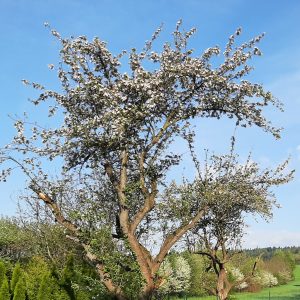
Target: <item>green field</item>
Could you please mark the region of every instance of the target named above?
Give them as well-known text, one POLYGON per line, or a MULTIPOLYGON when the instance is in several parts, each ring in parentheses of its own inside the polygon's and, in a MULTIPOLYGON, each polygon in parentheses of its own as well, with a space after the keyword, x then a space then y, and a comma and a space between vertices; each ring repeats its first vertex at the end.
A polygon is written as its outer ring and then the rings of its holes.
MULTIPOLYGON (((232 295, 230 299, 233 300, 266 300, 270 299, 275 300, 300 300, 300 265, 297 265, 294 273, 295 275, 295 280, 292 281, 285 285, 274 287, 269 289, 265 289, 258 293, 243 293, 232 295), (270 298, 268 297, 270 292, 270 298)), ((216 297, 211 296, 209 297, 188 297, 187 300, 215 300, 216 297)), ((172 298, 174 300, 177 298, 172 298)))

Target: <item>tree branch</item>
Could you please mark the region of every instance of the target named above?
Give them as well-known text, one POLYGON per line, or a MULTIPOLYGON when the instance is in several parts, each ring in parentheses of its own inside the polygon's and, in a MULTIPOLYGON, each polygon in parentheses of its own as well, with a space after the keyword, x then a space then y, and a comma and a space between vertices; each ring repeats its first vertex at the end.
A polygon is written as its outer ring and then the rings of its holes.
POLYGON ((254 276, 256 274, 254 274, 256 270, 258 262, 260 261, 261 257, 263 254, 263 253, 261 254, 256 258, 252 268, 252 270, 250 274, 246 276, 242 279, 234 283, 233 286, 237 286, 248 280, 254 276))
POLYGON ((173 110, 167 118, 164 124, 156 135, 154 135, 152 139, 148 149, 147 148, 148 152, 153 146, 157 144, 165 132, 172 124, 172 120, 176 113, 176 110, 173 110))
POLYGON ((148 213, 152 210, 155 204, 155 198, 157 194, 157 184, 155 180, 153 183, 152 181, 151 193, 147 192, 145 201, 143 206, 136 214, 133 218, 130 226, 132 231, 135 232, 138 226, 146 215, 148 213))
POLYGON ((67 236, 68 238, 73 240, 80 244, 84 248, 86 255, 90 262, 95 265, 99 274, 101 280, 110 292, 117 294, 122 295, 121 289, 113 283, 111 279, 109 274, 105 272, 104 264, 100 262, 96 255, 91 252, 90 246, 80 240, 80 237, 77 236, 80 230, 77 226, 70 221, 65 218, 62 213, 61 210, 54 200, 46 194, 42 192, 37 190, 33 190, 44 203, 51 209, 53 214, 58 222, 60 224, 67 229, 72 232, 75 236, 71 237, 72 236, 67 236))
POLYGON ((191 219, 189 223, 183 225, 167 236, 162 245, 159 252, 155 258, 154 261, 155 264, 154 267, 155 272, 158 271, 160 265, 171 248, 185 233, 196 225, 200 220, 203 216, 207 209, 207 207, 204 208, 199 210, 197 214, 191 219))

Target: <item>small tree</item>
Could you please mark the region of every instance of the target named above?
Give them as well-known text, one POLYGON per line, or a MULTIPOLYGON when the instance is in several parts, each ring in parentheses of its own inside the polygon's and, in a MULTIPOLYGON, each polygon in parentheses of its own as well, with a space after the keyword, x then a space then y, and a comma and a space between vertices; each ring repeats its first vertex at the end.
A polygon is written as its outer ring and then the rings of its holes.
POLYGON ((4 263, 0 260, 0 287, 1 287, 3 282, 6 275, 6 268, 4 263))
POLYGON ((10 293, 8 280, 6 276, 7 275, 4 275, 0 289, 0 299, 3 300, 9 300, 11 299, 11 295, 10 293))
POLYGON ((29 262, 26 266, 26 271, 25 275, 27 288, 27 294, 30 300, 37 300, 37 297, 40 286, 43 278, 49 271, 49 267, 45 260, 41 257, 37 256, 34 256, 29 262))
POLYGON ((25 279, 23 275, 24 274, 20 274, 20 275, 13 291, 13 300, 26 300, 26 284, 25 279))
POLYGON ((191 268, 191 275, 189 293, 192 296, 202 296, 206 295, 208 290, 210 290, 209 285, 213 285, 214 281, 214 278, 208 282, 207 282, 209 278, 208 274, 206 271, 206 258, 193 253, 186 253, 185 256, 187 257, 189 264, 191 268))
POLYGON ((278 285, 278 281, 276 277, 271 273, 267 271, 263 270, 262 270, 256 274, 254 278, 254 282, 255 281, 261 285, 261 286, 266 287, 270 287, 278 285))
POLYGON ((74 256, 70 254, 67 260, 66 265, 63 271, 62 281, 61 284, 64 289, 65 289, 71 300, 75 300, 75 293, 72 287, 72 282, 74 282, 76 278, 75 279, 76 276, 74 268, 74 256))
MULTIPOLYGON (((177 218, 173 224, 168 223, 167 230, 157 227, 157 217, 161 213, 159 204, 164 202, 163 189, 167 185, 166 176, 171 167, 180 163, 181 157, 179 153, 172 153, 170 146, 175 139, 181 138, 185 141, 190 141, 192 129, 189 122, 194 119, 230 117, 243 127, 255 125, 279 138, 279 132, 263 115, 262 108, 271 104, 280 108, 280 103, 261 85, 243 79, 253 68, 247 64, 253 56, 261 54, 256 45, 264 35, 235 47, 235 40, 241 33, 240 28, 229 39, 218 66, 210 60, 222 52, 219 47, 208 48, 202 55, 194 54, 194 50, 188 48, 188 41, 196 29, 184 32, 179 21, 173 34, 173 43, 164 43, 161 52, 155 51, 152 46, 160 32, 160 27, 140 53, 134 47, 128 54, 129 72, 124 73, 121 64, 127 51, 115 56, 108 49, 106 43, 96 38, 91 42, 84 36, 68 39, 62 38, 56 30, 51 31, 61 44, 61 62, 57 69, 63 92, 47 90, 40 84, 30 83, 41 92, 38 99, 31 101, 36 105, 49 100, 49 116, 58 116, 53 129, 32 125, 32 134, 27 137, 26 120, 16 120, 17 134, 10 145, 2 149, 1 158, 3 164, 12 162, 21 168, 29 178, 28 188, 33 194, 28 199, 38 199, 45 204, 57 222, 66 229, 67 235, 83 248, 89 261, 93 264, 107 290, 119 299, 126 299, 125 287, 135 273, 136 293, 140 299, 151 299, 161 280, 157 273, 168 252, 186 233, 197 225, 209 207, 203 201, 193 202, 193 208, 182 218, 177 218), (56 181, 42 165, 45 159, 61 165, 61 173, 56 181), (157 232, 163 233, 158 253, 153 256, 147 241, 157 237, 157 232)), ((2 174, 3 180, 12 170, 12 166, 6 166, 2 174)), ((183 207, 186 202, 177 202, 177 207, 183 207)))
POLYGON ((39 288, 37 295, 37 300, 71 300, 71 299, 68 294, 59 284, 58 280, 50 273, 46 273, 43 277, 41 282, 39 288))
POLYGON ((20 263, 16 263, 16 264, 13 271, 11 281, 11 289, 13 293, 13 295, 17 284, 19 280, 22 276, 22 272, 20 263))
POLYGON ((240 251, 241 239, 244 233, 245 221, 245 215, 259 215, 266 219, 271 218, 273 206, 277 206, 275 197, 270 188, 286 183, 291 180, 294 171, 283 174, 287 164, 287 160, 272 171, 272 169, 260 170, 258 164, 252 161, 250 155, 246 162, 242 164, 238 162, 238 156, 233 153, 234 144, 233 142, 231 154, 222 156, 212 156, 204 169, 201 169, 198 161, 194 158, 195 163, 198 167, 198 178, 191 183, 186 182, 182 187, 175 184, 170 188, 168 196, 170 204, 166 203, 172 210, 173 197, 179 194, 191 205, 193 199, 200 199, 208 204, 208 208, 207 213, 193 229, 186 240, 190 243, 198 244, 198 249, 195 253, 208 257, 210 261, 211 266, 217 277, 216 287, 212 291, 221 300, 227 299, 229 293, 232 288, 241 284, 250 276, 254 276, 256 261, 251 272, 251 273, 239 280, 234 280, 233 276, 229 276, 230 272, 227 266, 230 262, 235 254, 240 251))
POLYGON ((237 268, 236 267, 232 267, 228 269, 229 272, 232 277, 232 281, 234 282, 238 282, 239 283, 234 286, 239 290, 245 289, 248 285, 246 281, 245 282, 245 277, 243 273, 237 268))
POLYGON ((53 293, 52 289, 53 287, 51 283, 50 273, 46 273, 42 278, 41 282, 40 283, 37 295, 37 300, 52 300, 53 298, 53 293))
POLYGON ((160 289, 163 293, 168 294, 176 293, 187 292, 190 286, 191 274, 191 268, 187 260, 181 256, 176 256, 169 259, 166 259, 162 265, 161 269, 159 271, 163 279, 160 289))
POLYGON ((0 218, 0 256, 9 260, 9 261, 16 262, 21 259, 27 258, 31 255, 33 247, 33 242, 31 238, 23 228, 19 226, 18 221, 14 218, 8 219, 10 218, 0 218))
POLYGON ((190 286, 191 273, 191 269, 187 260, 181 256, 176 256, 173 262, 173 284, 172 282, 173 290, 176 294, 177 293, 187 292, 190 286))
POLYGON ((295 265, 295 261, 293 257, 290 252, 287 251, 277 250, 271 258, 265 261, 264 265, 264 269, 275 276, 278 280, 279 285, 280 284, 285 284, 293 279, 294 274, 293 273, 295 265))

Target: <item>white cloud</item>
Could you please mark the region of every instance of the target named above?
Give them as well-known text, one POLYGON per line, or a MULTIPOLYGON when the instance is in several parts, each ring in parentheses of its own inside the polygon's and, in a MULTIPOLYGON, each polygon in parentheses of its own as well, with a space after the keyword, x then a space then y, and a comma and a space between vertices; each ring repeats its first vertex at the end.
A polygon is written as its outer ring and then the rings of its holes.
POLYGON ((271 247, 300 246, 300 231, 277 230, 249 230, 244 237, 244 241, 243 246, 244 248, 271 247))

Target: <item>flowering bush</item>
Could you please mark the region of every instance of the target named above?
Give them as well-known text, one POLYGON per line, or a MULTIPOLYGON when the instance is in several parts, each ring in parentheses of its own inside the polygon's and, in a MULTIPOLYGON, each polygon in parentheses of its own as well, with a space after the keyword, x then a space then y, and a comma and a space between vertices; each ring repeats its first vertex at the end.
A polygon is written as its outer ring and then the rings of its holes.
POLYGON ((247 282, 243 282, 242 281, 244 278, 245 277, 243 273, 237 268, 234 267, 229 270, 229 271, 231 275, 234 282, 241 282, 241 283, 236 286, 237 289, 241 290, 247 288, 248 286, 247 282))
POLYGON ((260 273, 255 276, 255 281, 261 285, 261 286, 266 287, 270 287, 278 285, 278 281, 276 277, 272 274, 269 272, 262 270, 264 271, 260 271, 260 273))
POLYGON ((160 269, 159 274, 164 279, 160 288, 161 292, 166 293, 179 293, 185 291, 187 291, 190 286, 191 269, 186 259, 180 256, 173 259, 168 259, 164 261, 160 269))

